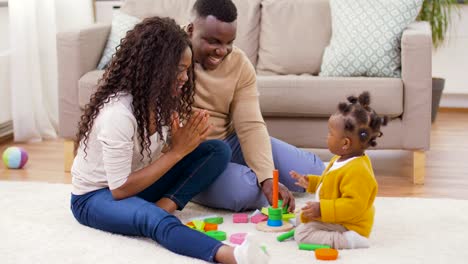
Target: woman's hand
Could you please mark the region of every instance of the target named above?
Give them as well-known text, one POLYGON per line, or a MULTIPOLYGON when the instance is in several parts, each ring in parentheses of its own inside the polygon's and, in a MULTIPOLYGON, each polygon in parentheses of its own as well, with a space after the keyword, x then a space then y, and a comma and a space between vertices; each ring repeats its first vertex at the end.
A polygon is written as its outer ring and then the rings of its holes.
POLYGON ((172 126, 172 142, 170 148, 164 148, 165 154, 151 163, 150 165, 131 173, 125 183, 116 189, 112 190, 113 197, 118 200, 130 197, 139 193, 158 180, 185 156, 191 152, 203 141, 204 141, 210 132, 211 127, 208 123, 209 115, 204 111, 197 111, 190 118, 185 126, 180 127, 180 122, 177 114, 173 114, 171 128, 172 126))
POLYGON ((294 171, 290 171, 290 176, 297 181, 295 184, 296 185, 301 187, 305 189, 307 189, 309 185, 309 180, 307 176, 303 175, 300 174, 294 171))
POLYGON ((173 115, 172 125, 171 146, 171 150, 179 154, 183 157, 193 151, 199 144, 205 140, 211 131, 212 125, 208 123, 209 115, 205 110, 201 110, 194 113, 183 127, 180 126, 180 122, 179 117, 175 112, 173 115))

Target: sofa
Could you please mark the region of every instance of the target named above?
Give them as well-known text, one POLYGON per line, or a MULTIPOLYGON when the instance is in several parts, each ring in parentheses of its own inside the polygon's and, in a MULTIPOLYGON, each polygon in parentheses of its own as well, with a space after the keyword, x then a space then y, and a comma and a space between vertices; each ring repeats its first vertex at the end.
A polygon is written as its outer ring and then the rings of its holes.
MULTIPOLYGON (((424 181, 425 153, 430 147, 431 117, 431 58, 432 46, 430 25, 424 22, 414 22, 404 30, 401 41, 401 78, 353 77, 327 77, 319 76, 321 62, 324 51, 330 40, 332 27, 329 0, 234 0, 238 10, 238 28, 237 37, 234 44, 244 51, 256 69, 261 109, 270 135, 302 148, 327 148, 327 121, 329 116, 336 111, 337 104, 351 94, 357 94, 366 90, 370 92, 372 97, 372 105, 378 113, 387 115, 393 119, 383 130, 384 136, 378 140, 377 149, 399 149, 413 152, 413 182, 421 185, 424 181)), ((88 27, 68 32, 61 32, 57 35, 59 90, 59 135, 65 139, 65 166, 69 169, 73 156, 72 149, 79 119, 103 72, 96 69, 111 29, 111 25, 95 24, 88 27)), ((141 18, 152 16, 168 16, 174 18, 181 26, 189 21, 194 0, 126 0, 120 10, 127 14, 141 18)))

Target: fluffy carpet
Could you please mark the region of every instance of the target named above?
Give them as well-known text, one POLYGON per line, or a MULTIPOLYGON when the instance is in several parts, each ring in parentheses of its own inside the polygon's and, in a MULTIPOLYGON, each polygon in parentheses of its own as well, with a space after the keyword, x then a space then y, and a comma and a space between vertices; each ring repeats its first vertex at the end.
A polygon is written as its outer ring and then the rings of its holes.
MULTIPOLYGON (((115 264, 120 263, 204 263, 204 262, 172 253, 148 239, 121 236, 92 229, 81 225, 75 221, 69 209, 70 185, 60 184, 4 182, 0 183, 0 263, 81 263, 115 264)), ((333 263, 361 264, 370 263, 467 263, 468 255, 468 201, 443 199, 389 198, 378 198, 375 203, 376 209, 375 225, 370 239, 371 245, 370 249, 348 250, 341 250, 339 259, 333 263)), ((218 214, 225 217, 225 223, 219 227, 229 234, 236 232, 254 232, 264 240, 272 258, 271 263, 321 263, 315 259, 312 251, 299 251, 294 241, 276 242, 276 234, 256 232, 253 224, 232 224, 232 213, 210 209, 190 203, 185 210, 177 214, 182 220, 200 216, 218 214)), ((312 197, 303 195, 297 199, 298 204, 303 204, 312 197)))

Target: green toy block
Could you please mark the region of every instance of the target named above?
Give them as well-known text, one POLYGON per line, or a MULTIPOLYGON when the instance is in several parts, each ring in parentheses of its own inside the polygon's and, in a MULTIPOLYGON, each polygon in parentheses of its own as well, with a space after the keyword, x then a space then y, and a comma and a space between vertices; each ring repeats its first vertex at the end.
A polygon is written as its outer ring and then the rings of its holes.
POLYGON ((324 248, 332 248, 328 245, 318 244, 314 244, 300 243, 299 245, 299 249, 302 250, 306 250, 313 251, 317 249, 324 248))
POLYGON ((286 213, 288 214, 284 214, 282 215, 282 219, 285 221, 289 221, 291 219, 296 217, 297 216, 293 213, 286 213))
POLYGON ((265 245, 261 245, 260 247, 264 253, 268 254, 267 249, 265 245))
POLYGON ((206 223, 218 224, 222 224, 224 220, 223 221, 223 217, 212 217, 210 218, 205 218, 204 221, 206 223))
POLYGON ((261 209, 261 213, 267 216, 268 216, 268 207, 264 207, 261 209))
POLYGON ((195 229, 199 230, 200 231, 204 231, 204 229, 205 223, 201 220, 194 220, 192 221, 195 227, 195 229))
POLYGON ((226 232, 222 231, 214 230, 210 231, 205 232, 205 234, 219 241, 223 241, 226 240, 226 232))
POLYGON ((279 200, 278 203, 278 207, 281 208, 282 208, 282 212, 283 214, 287 214, 288 212, 288 206, 287 204, 284 208, 283 205, 283 200, 279 200))
POLYGON ((283 242, 285 240, 290 238, 294 236, 295 231, 293 228, 291 231, 284 233, 278 236, 277 239, 279 242, 283 242))

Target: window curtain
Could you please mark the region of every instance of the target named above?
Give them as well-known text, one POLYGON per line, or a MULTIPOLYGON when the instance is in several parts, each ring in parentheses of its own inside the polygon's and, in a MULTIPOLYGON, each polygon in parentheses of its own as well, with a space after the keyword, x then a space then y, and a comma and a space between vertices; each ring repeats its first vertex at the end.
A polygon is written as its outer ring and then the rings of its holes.
POLYGON ((93 4, 91 0, 9 0, 10 36, 10 77, 12 117, 15 141, 38 141, 57 137, 58 117, 58 89, 56 41, 56 31, 66 30, 93 23, 93 4))

